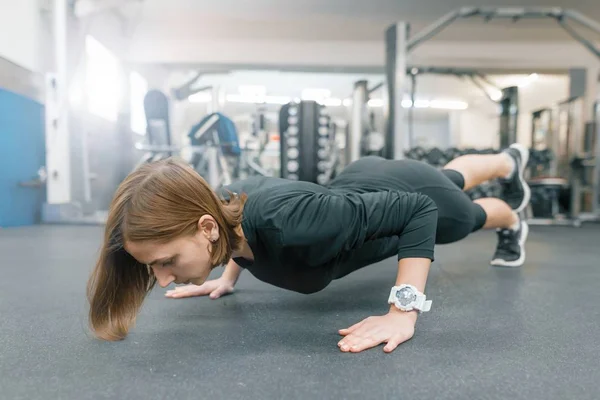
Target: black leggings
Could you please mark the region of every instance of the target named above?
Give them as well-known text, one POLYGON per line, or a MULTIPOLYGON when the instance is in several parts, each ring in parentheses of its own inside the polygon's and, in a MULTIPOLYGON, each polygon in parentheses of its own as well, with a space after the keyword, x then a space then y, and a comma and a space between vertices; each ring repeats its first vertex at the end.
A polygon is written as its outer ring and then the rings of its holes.
POLYGON ((487 218, 485 210, 478 204, 473 202, 463 191, 465 182, 463 175, 459 172, 454 170, 446 169, 440 171, 460 189, 460 196, 436 195, 435 191, 440 190, 440 188, 433 188, 423 190, 422 193, 427 194, 435 202, 438 207, 438 227, 436 237, 436 243, 441 244, 452 243, 462 239, 471 233, 481 229, 485 225, 487 218))
POLYGON ((347 166, 329 185, 330 189, 337 191, 350 191, 363 193, 372 191, 391 190, 398 190, 425 194, 435 202, 438 208, 438 222, 436 238, 436 244, 445 244, 459 241, 469 234, 482 228, 486 221, 487 216, 482 207, 472 201, 463 191, 465 182, 462 174, 454 170, 439 170, 423 162, 412 160, 389 160, 378 157, 365 157, 347 166))

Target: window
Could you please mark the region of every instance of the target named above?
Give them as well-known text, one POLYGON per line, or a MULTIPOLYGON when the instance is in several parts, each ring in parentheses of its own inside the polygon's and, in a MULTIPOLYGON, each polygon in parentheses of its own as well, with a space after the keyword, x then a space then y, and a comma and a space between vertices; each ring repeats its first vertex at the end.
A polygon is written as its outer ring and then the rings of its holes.
POLYGON ((146 133, 146 121, 144 105, 144 98, 148 91, 148 83, 141 74, 133 71, 130 75, 130 94, 131 130, 136 133, 143 135, 146 133))
POLYGON ((114 55, 104 46, 92 36, 86 36, 86 74, 85 83, 88 111, 93 114, 114 122, 117 120, 120 101, 120 83, 119 62, 118 58, 114 55))

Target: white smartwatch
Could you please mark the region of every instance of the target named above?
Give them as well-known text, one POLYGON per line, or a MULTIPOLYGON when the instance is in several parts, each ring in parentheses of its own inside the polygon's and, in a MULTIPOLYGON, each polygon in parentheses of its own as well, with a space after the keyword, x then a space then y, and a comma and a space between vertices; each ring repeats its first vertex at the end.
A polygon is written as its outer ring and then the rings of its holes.
POLYGON ((388 304, 394 304, 396 308, 407 312, 415 310, 420 313, 427 312, 431 309, 432 301, 430 300, 426 300, 426 296, 423 293, 419 292, 415 286, 406 284, 403 284, 399 286, 394 286, 391 290, 390 295, 388 300, 388 304))

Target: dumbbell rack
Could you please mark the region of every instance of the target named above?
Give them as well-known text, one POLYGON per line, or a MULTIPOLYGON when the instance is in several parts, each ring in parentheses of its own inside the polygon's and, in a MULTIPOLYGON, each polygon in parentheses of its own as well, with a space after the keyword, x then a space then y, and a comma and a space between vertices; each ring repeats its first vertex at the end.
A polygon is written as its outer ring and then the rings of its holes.
POLYGON ((314 101, 302 101, 298 103, 293 102, 283 106, 280 111, 281 178, 311 182, 324 185, 333 177, 338 161, 338 154, 333 133, 331 119, 324 106, 314 101))
MULTIPOLYGON (((577 181, 574 176, 571 180, 556 178, 548 178, 548 172, 556 168, 554 156, 550 150, 543 150, 530 150, 530 157, 528 165, 528 176, 532 192, 532 204, 523 212, 525 217, 531 225, 547 225, 580 226, 582 222, 598 220, 597 215, 593 214, 587 215, 577 213, 573 215, 573 209, 567 210, 560 210, 560 192, 569 188, 577 181), (535 217, 536 212, 539 216, 540 205, 550 204, 552 218, 535 217)), ((440 169, 455 158, 468 154, 496 154, 499 150, 491 149, 462 149, 452 148, 444 150, 437 148, 427 149, 416 147, 404 152, 407 158, 423 161, 440 169)), ((501 187, 495 182, 489 182, 478 186, 466 192, 472 200, 485 197, 501 197, 501 187)), ((597 167, 589 160, 582 160, 587 163, 582 168, 597 167)), ((571 169, 575 175, 582 172, 572 165, 571 169)), ((571 202, 579 199, 576 194, 571 197, 571 202)), ((592 184, 591 188, 598 188, 592 184)))
MULTIPOLYGON (((443 168, 445 165, 454 159, 467 154, 496 154, 498 151, 494 149, 479 149, 469 148, 465 149, 451 148, 444 150, 435 147, 428 150, 418 146, 404 153, 407 158, 416 160, 423 161, 439 169, 443 168)), ((476 187, 465 193, 473 200, 486 197, 500 197, 501 190, 497 182, 490 181, 476 187)))

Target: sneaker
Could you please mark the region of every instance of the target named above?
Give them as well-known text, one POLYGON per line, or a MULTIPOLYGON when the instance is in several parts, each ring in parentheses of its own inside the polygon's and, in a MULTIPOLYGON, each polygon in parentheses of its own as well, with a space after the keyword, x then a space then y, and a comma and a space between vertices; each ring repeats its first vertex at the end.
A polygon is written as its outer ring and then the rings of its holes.
POLYGON ((491 265, 495 266, 512 267, 518 267, 522 266, 525 260, 525 244, 529 230, 527 222, 521 221, 519 230, 505 229, 497 229, 498 239, 498 243, 491 265))
POLYGON ((507 179, 499 179, 502 187, 502 198, 516 213, 523 211, 529 203, 531 196, 531 191, 525 180, 524 176, 529 157, 529 150, 525 147, 519 144, 514 144, 504 151, 504 152, 513 158, 515 162, 515 169, 511 177, 507 179))

